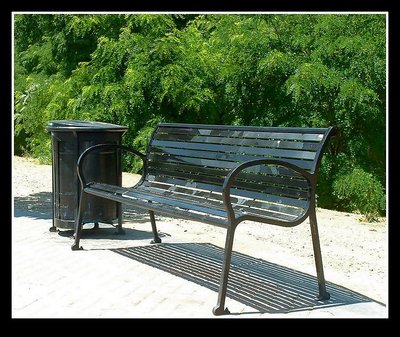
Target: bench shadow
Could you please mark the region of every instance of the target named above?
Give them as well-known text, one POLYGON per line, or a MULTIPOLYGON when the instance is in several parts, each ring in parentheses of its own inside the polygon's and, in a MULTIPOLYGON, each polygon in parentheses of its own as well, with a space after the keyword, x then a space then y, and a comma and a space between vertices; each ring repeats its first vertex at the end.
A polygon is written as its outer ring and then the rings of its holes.
MULTIPOLYGON (((20 196, 14 197, 14 217, 29 217, 37 219, 52 219, 53 215, 53 199, 52 192, 39 192, 24 196, 20 196)), ((138 208, 123 205, 123 222, 144 223, 149 222, 149 217, 148 212, 138 208)))
MULTIPOLYGON (((327 301, 320 302, 315 299, 318 289, 316 277, 307 274, 299 271, 233 251, 227 296, 228 297, 255 309, 261 313, 285 313, 353 304, 367 302, 376 302, 368 297, 333 283, 327 282, 327 289, 332 297, 327 301)), ((125 248, 110 249, 111 251, 169 273, 200 285, 212 290, 218 293, 219 279, 222 265, 223 249, 210 243, 166 243, 162 244, 125 248)))
MULTIPOLYGON (((122 240, 126 241, 127 240, 133 241, 134 240, 150 240, 154 237, 151 231, 147 231, 143 230, 128 228, 123 228, 125 234, 119 234, 114 227, 109 226, 105 228, 101 227, 97 229, 91 228, 83 228, 81 239, 89 239, 110 240, 114 239, 119 241, 122 240)), ((58 235, 65 237, 70 237, 72 238, 74 234, 74 230, 66 229, 68 230, 59 230, 58 235)), ((159 237, 164 237, 169 236, 169 234, 159 232, 159 237)))
POLYGON ((14 197, 14 217, 29 217, 37 219, 52 219, 52 192, 39 192, 24 196, 14 197))
MULTIPOLYGON (((151 240, 153 236, 150 225, 148 226, 150 230, 146 231, 124 227, 124 222, 135 223, 150 223, 148 212, 142 209, 123 205, 123 227, 125 234, 123 235, 118 235, 116 229, 109 224, 102 224, 101 222, 99 229, 93 229, 93 223, 84 224, 82 232, 82 238, 95 239, 137 240, 151 240)), ((41 192, 14 198, 14 217, 27 217, 35 219, 51 220, 53 216, 52 201, 53 196, 51 192, 41 192)), ((64 229, 60 228, 57 234, 64 237, 71 237, 75 234, 73 229, 64 229)), ((168 234, 159 232, 159 236, 162 237, 169 236, 168 234)))

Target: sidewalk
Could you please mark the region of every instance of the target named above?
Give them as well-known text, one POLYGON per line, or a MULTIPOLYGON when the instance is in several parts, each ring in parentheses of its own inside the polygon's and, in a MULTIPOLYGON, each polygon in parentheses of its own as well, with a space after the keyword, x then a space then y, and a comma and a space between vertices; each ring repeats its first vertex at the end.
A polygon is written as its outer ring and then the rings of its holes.
MULTIPOLYGON (((177 219, 175 225, 160 218, 157 223, 163 241, 162 245, 148 245, 152 236, 149 222, 139 214, 136 222, 129 221, 124 224, 126 236, 114 235, 115 229, 104 224, 96 232, 85 228, 82 241, 83 251, 71 251, 71 231, 49 232, 52 221, 49 214, 15 208, 12 228, 12 317, 17 318, 109 318, 113 317, 130 318, 174 317, 185 318, 214 318, 211 310, 217 301, 218 269, 220 265, 225 230, 199 223, 199 230, 204 234, 195 236, 185 231, 184 221, 177 219)), ((317 291, 316 278, 304 272, 246 254, 237 252, 233 257, 230 288, 226 302, 231 314, 221 318, 316 318, 382 318, 387 317, 387 307, 330 281, 327 287, 332 297, 326 304, 312 300, 317 291)))

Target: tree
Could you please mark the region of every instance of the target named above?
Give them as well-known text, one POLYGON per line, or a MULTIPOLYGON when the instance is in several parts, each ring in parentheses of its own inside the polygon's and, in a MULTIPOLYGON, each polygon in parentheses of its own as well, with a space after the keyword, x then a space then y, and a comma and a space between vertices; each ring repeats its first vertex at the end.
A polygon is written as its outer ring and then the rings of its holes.
MULTIPOLYGON (((50 159, 50 136, 44 131, 48 121, 54 119, 76 119, 104 121, 128 126, 129 130, 124 138, 124 143, 136 145, 143 150, 154 126, 160 121, 222 124, 326 127, 332 125, 337 127, 338 133, 331 143, 322 164, 318 190, 318 206, 373 213, 385 210, 385 196, 386 54, 386 17, 382 14, 231 14, 191 15, 171 14, 16 14, 14 25, 14 93, 15 149, 18 154, 25 150, 32 155, 50 159), (364 207, 372 190, 380 198, 370 207, 364 207), (368 193, 360 189, 357 179, 370 181, 368 193), (365 197, 353 198, 355 192, 365 197)), ((139 170, 138 162, 125 158, 126 169, 139 170)))

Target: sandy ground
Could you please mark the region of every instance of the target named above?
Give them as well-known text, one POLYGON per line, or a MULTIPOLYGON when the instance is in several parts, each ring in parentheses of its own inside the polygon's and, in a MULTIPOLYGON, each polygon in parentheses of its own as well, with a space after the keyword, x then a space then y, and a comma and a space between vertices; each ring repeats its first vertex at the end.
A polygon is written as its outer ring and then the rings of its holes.
MULTIPOLYGON (((361 215, 334 211, 318 208, 317 213, 325 275, 327 281, 341 285, 369 297, 374 300, 387 304, 388 298, 388 243, 386 218, 382 218, 380 222, 368 223, 360 221, 361 215)), ((239 225, 236 231, 234 250, 315 275, 315 271, 310 232, 308 221, 293 228, 285 228, 249 222, 239 225)), ((29 210, 51 214, 52 169, 50 165, 40 165, 31 159, 14 156, 13 161, 13 187, 14 205, 16 209, 29 210)), ((158 229, 162 232, 188 242, 208 242, 224 247, 225 230, 221 228, 184 220, 158 216, 158 229)), ((135 222, 135 216, 131 216, 129 209, 125 209, 124 227, 136 228, 140 226, 145 230, 150 230, 150 225, 148 221, 135 222)), ((131 185, 138 179, 138 175, 123 173, 123 185, 131 185)))

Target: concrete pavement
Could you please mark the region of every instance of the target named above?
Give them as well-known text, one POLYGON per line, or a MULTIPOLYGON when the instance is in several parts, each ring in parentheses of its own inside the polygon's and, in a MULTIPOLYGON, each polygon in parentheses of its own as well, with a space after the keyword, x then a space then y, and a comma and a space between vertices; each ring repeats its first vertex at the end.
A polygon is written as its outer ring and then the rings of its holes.
MULTIPOLYGON (((151 318, 155 317, 176 318, 215 318, 211 311, 217 300, 217 289, 224 237, 224 230, 204 225, 204 235, 192 241, 182 225, 174 228, 170 221, 157 220, 163 241, 162 245, 148 245, 152 236, 149 223, 144 216, 132 214, 130 220, 124 223, 126 236, 114 235, 115 229, 106 224, 96 231, 85 229, 81 243, 85 250, 71 251, 71 231, 49 232, 52 220, 47 211, 39 212, 21 208, 21 203, 15 208, 12 228, 12 318, 115 318, 151 318), (221 240, 217 243, 209 238, 216 231, 221 240)), ((387 307, 337 284, 328 283, 328 290, 331 294, 331 300, 325 303, 316 302, 313 298, 317 289, 315 276, 237 252, 233 257, 230 286, 226 304, 232 314, 221 318, 364 318, 383 318, 388 316, 387 307)))

